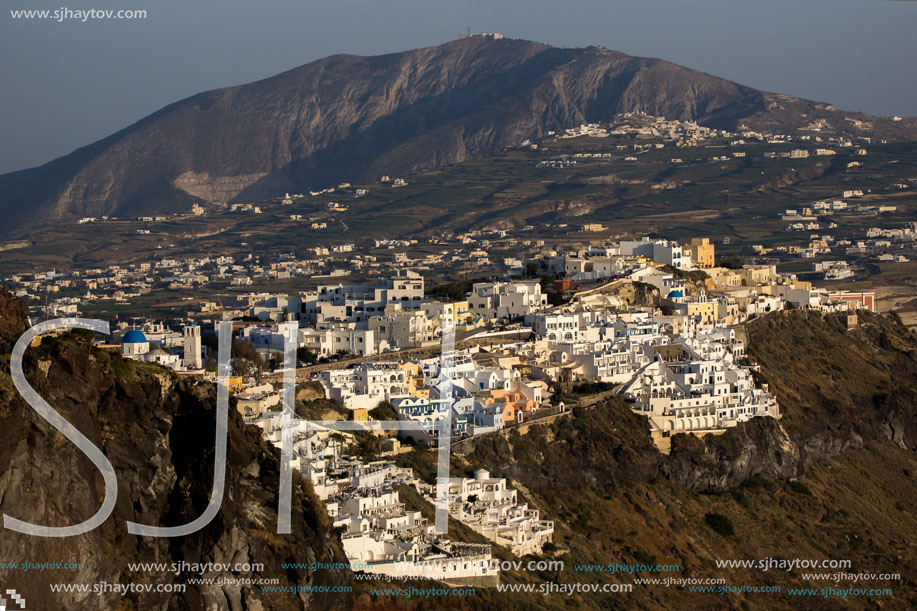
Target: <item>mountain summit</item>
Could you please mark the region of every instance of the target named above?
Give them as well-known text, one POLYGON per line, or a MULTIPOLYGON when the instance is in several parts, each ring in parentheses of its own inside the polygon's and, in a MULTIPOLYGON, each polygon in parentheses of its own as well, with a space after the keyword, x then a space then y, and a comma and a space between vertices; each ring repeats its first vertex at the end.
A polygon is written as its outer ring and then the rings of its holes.
POLYGON ((8 232, 38 218, 43 221, 93 216, 186 211, 193 202, 252 201, 349 180, 376 180, 380 175, 409 173, 483 156, 552 130, 608 119, 614 114, 635 111, 732 129, 740 123, 777 127, 810 122, 817 114, 837 114, 831 106, 763 92, 658 59, 639 58, 601 48, 563 49, 528 41, 475 36, 432 47, 374 57, 335 55, 251 84, 204 92, 168 106, 113 135, 39 167, 0 176, 0 210, 8 220, 2 231, 8 232))

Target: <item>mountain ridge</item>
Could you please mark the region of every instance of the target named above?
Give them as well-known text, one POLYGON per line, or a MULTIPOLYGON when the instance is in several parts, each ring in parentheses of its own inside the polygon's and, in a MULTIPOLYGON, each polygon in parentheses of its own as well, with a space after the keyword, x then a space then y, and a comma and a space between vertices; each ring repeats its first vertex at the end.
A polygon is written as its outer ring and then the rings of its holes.
MULTIPOLYGON (((599 47, 565 49, 529 41, 477 37, 381 56, 333 55, 249 84, 206 91, 172 103, 112 135, 39 167, 0 176, 0 208, 9 220, 1 232, 22 234, 30 223, 73 219, 90 216, 180 212, 194 204, 254 201, 344 181, 375 181, 382 175, 407 174, 481 157, 530 138, 585 122, 601 121, 623 112, 638 111, 730 129, 742 124, 788 126, 794 116, 801 124, 821 115, 866 117, 858 113, 840 113, 828 105, 765 92, 655 58, 640 58, 599 47)), ((868 118, 886 129, 890 120, 868 118)))

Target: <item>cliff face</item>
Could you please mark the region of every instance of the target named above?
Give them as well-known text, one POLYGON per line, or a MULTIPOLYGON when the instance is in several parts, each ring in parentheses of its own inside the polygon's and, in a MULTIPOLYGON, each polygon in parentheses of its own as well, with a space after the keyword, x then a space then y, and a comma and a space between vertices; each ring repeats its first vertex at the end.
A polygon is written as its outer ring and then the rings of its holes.
MULTIPOLYGON (((30 222, 91 216, 186 211, 193 202, 251 201, 333 184, 341 180, 376 180, 383 174, 398 175, 484 156, 532 137, 587 122, 607 120, 615 113, 638 111, 730 129, 743 122, 769 129, 794 128, 824 115, 843 128, 846 124, 844 115, 807 101, 766 93, 656 59, 638 58, 601 48, 559 49, 535 42, 473 38, 379 57, 332 56, 252 84, 206 92, 170 105, 115 134, 40 167, 0 177, 0 207, 7 219, 3 232, 30 222)), ((899 134, 911 123, 904 121, 887 135, 899 134)), ((881 130, 885 120, 868 118, 873 128, 881 130)))
MULTIPOLYGON (((81 562, 84 568, 36 573, 0 570, 0 583, 21 593, 32 609, 317 609, 350 608, 353 599, 347 593, 299 594, 262 592, 259 586, 188 585, 184 594, 51 593, 48 583, 175 584, 203 576, 194 572, 129 571, 128 562, 175 563, 263 564, 263 569, 252 572, 211 572, 203 578, 279 579, 279 585, 349 586, 349 573, 283 569, 281 563, 346 562, 339 542, 309 484, 296 478, 291 535, 276 535, 279 471, 278 452, 262 441, 258 429, 245 425, 234 408, 230 408, 225 496, 219 513, 207 527, 189 536, 177 538, 139 537, 126 533, 126 521, 165 526, 184 524, 201 515, 209 500, 213 475, 215 385, 179 378, 164 369, 122 360, 119 356, 93 349, 76 334, 44 341, 27 352, 25 372, 34 389, 106 454, 118 476, 118 500, 112 516, 99 528, 83 535, 58 539, 31 537, 4 530, 0 542, 0 556, 7 562, 81 562)), ((74 524, 94 515, 104 494, 102 476, 84 455, 31 409, 14 390, 9 373, 10 348, 26 326, 24 306, 4 292, 0 295, 0 513, 39 524, 59 526, 74 524)))
MULTIPOLYGON (((497 477, 507 477, 522 497, 555 523, 555 556, 567 562, 561 573, 539 577, 549 581, 620 580, 622 576, 576 571, 576 564, 678 563, 681 577, 726 578, 728 583, 817 588, 837 584, 787 571, 723 570, 714 560, 732 558, 844 558, 852 561, 852 572, 899 573, 903 579, 893 582, 895 603, 866 598, 807 600, 810 609, 854 609, 913 604, 917 558, 911 543, 917 535, 911 507, 917 495, 917 394, 917 338, 895 319, 860 313, 860 327, 848 330, 839 317, 799 311, 767 316, 748 325, 748 354, 761 365, 760 379, 778 396, 784 416, 779 420, 756 418, 715 437, 674 436, 670 456, 661 455, 650 442, 647 422, 618 397, 546 426, 532 425, 527 432, 485 436, 453 459, 453 471, 467 475, 482 467, 497 477)), ((799 609, 800 599, 786 596, 704 594, 682 588, 635 585, 634 590, 622 598, 570 597, 559 601, 537 596, 526 601, 494 593, 493 607, 526 604, 533 608, 558 609, 574 604, 586 608, 799 609)), ((533 580, 532 574, 505 575, 505 582, 533 580)))
POLYGON ((817 463, 828 463, 842 452, 872 441, 888 441, 907 451, 917 450, 917 339, 907 328, 890 318, 860 312, 858 327, 848 330, 841 318, 812 312, 790 312, 763 317, 747 326, 750 356, 762 366, 760 379, 778 396, 784 415, 780 421, 753 419, 722 436, 703 439, 676 435, 665 473, 681 484, 700 491, 729 490, 756 474, 785 478, 800 476, 817 463))
POLYGON ((645 420, 631 412, 626 402, 616 398, 599 407, 600 416, 584 413, 556 426, 549 443, 532 446, 531 438, 491 437, 474 443, 475 464, 488 468, 488 464, 499 465, 499 472, 528 484, 542 484, 558 480, 593 486, 654 482, 659 476, 694 492, 722 492, 736 489, 755 475, 784 480, 802 476, 817 465, 829 464, 846 450, 861 448, 871 441, 890 443, 908 452, 917 451, 917 336, 893 319, 861 312, 859 327, 848 330, 840 317, 802 311, 773 314, 752 322, 747 328, 749 356, 762 366, 757 378, 778 396, 783 419, 755 418, 728 430, 725 434, 700 438, 690 435, 674 435, 670 455, 662 456, 652 445, 645 420))

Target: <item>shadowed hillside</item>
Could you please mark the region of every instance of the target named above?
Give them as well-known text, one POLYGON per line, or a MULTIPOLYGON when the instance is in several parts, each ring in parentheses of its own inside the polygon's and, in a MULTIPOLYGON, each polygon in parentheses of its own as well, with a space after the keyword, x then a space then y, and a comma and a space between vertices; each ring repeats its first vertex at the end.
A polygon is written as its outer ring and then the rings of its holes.
MULTIPOLYGON (((911 514, 917 493, 917 439, 913 428, 917 403, 912 398, 917 382, 917 338, 892 318, 861 314, 861 327, 848 331, 839 318, 812 312, 791 312, 762 318, 749 324, 749 351, 762 365, 761 377, 777 394, 785 417, 779 422, 758 417, 720 435, 701 439, 684 435, 674 437, 671 456, 662 456, 650 442, 647 423, 618 398, 593 408, 581 409, 551 427, 533 425, 524 436, 514 430, 477 439, 471 452, 453 458, 453 470, 468 475, 480 467, 499 477, 507 477, 525 499, 555 521, 555 550, 544 555, 565 561, 565 571, 550 574, 510 573, 503 576, 507 583, 634 583, 635 576, 576 570, 576 565, 643 564, 679 564, 678 573, 644 573, 635 577, 723 578, 728 586, 780 586, 781 592, 711 593, 689 591, 686 586, 635 585, 633 593, 544 597, 538 594, 485 594, 486 603, 504 608, 671 609, 820 609, 907 608, 917 602, 917 523, 911 514), (849 573, 899 573, 902 580, 851 584, 803 576, 810 572, 716 567, 715 559, 767 559, 850 559, 849 573), (789 588, 853 587, 892 588, 894 597, 852 597, 845 599, 790 595, 789 588)), ((369 608, 368 599, 357 596, 357 608, 369 608)), ((461 608, 487 608, 468 600, 461 608)))
MULTIPOLYGON (((917 338, 893 318, 861 314, 859 327, 849 330, 839 317, 799 311, 770 315, 748 324, 748 354, 761 365, 759 380, 778 394, 784 416, 780 422, 759 417, 715 437, 675 436, 670 456, 661 455, 651 443, 646 422, 619 397, 572 413, 550 425, 532 424, 522 435, 516 428, 478 438, 453 458, 453 472, 470 475, 478 467, 507 478, 523 498, 555 523, 554 545, 542 555, 566 563, 561 571, 507 571, 501 577, 508 584, 634 583, 633 592, 541 596, 478 588, 474 597, 390 598, 369 589, 400 585, 353 580, 343 571, 285 571, 280 562, 344 562, 340 546, 308 484, 298 478, 292 536, 275 536, 278 467, 276 453, 231 410, 226 498, 217 518, 202 531, 181 539, 147 539, 125 534, 124 521, 167 525, 184 523, 199 515, 207 501, 212 473, 214 387, 176 378, 167 371, 92 349, 80 333, 46 339, 29 351, 25 370, 34 387, 108 455, 117 470, 120 494, 113 517, 91 534, 60 540, 26 538, 6 531, 0 543, 5 561, 84 562, 77 575, 60 574, 61 582, 175 583, 190 575, 130 573, 127 562, 263 562, 266 568, 256 576, 280 578, 282 584, 355 586, 355 594, 291 595, 193 585, 178 607, 175 598, 143 596, 144 609, 226 609, 370 608, 371 604, 393 609, 567 609, 697 608, 702 609, 820 609, 905 608, 917 604, 917 523, 912 514, 917 482, 914 390, 917 385, 917 338), (849 559, 848 573, 894 573, 902 579, 839 584, 807 571, 717 567, 716 559, 849 559), (723 579, 726 586, 772 586, 780 592, 696 592, 683 585, 639 584, 636 578, 723 579), (864 596, 843 598, 791 595, 790 588, 851 587, 892 588, 891 598, 864 596), (576 567, 614 564, 679 565, 678 573, 622 574, 576 567)), ((87 518, 97 507, 103 490, 100 476, 82 454, 35 415, 11 387, 8 354, 26 323, 23 303, 0 293, 0 512, 58 526, 87 518)), ((45 582, 18 571, 5 571, 0 578, 43 608, 140 609, 134 597, 50 594, 45 582)), ((435 455, 421 450, 398 457, 425 478, 434 472, 435 455)), ((431 515, 432 508, 405 490, 405 501, 431 515)), ((452 524, 453 537, 480 540, 466 528, 452 524)), ((495 557, 509 559, 505 550, 496 549, 495 557)))
MULTIPOLYGON (((218 515, 202 530, 181 538, 139 537, 126 533, 126 521, 165 526, 185 524, 199 516, 208 504, 213 476, 215 386, 177 377, 167 370, 90 348, 86 337, 78 333, 46 339, 26 353, 25 372, 32 386, 56 409, 105 453, 117 472, 119 494, 113 514, 99 528, 83 535, 59 539, 32 537, 4 530, 0 542, 0 555, 4 562, 82 562, 83 569, 36 572, 0 570, 0 583, 21 593, 32 609, 315 609, 350 608, 350 594, 270 594, 255 586, 190 585, 184 594, 51 593, 47 583, 174 584, 202 576, 193 572, 130 571, 127 563, 263 563, 263 570, 252 573, 211 573, 204 577, 279 579, 281 585, 330 586, 350 584, 348 573, 283 569, 280 563, 346 562, 337 536, 309 484, 295 477, 291 535, 276 535, 279 471, 278 452, 261 440, 260 429, 244 425, 236 409, 230 408, 225 495, 218 515)), ((79 450, 33 411, 13 388, 9 366, 11 347, 27 326, 23 303, 0 289, 0 513, 43 525, 64 526, 81 522, 96 512, 105 493, 101 474, 79 450)))

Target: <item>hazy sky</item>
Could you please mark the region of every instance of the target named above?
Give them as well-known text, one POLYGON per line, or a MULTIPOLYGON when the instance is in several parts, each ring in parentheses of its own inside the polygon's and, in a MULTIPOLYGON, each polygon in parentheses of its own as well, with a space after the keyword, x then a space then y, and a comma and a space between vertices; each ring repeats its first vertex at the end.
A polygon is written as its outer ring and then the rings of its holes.
POLYGON ((840 108, 882 115, 917 115, 917 2, 886 0, 469 0, 121 0, 3 0, 0 28, 0 173, 38 165, 112 133, 167 104, 200 91, 257 80, 333 53, 378 54, 442 43, 471 27, 473 31, 497 31, 509 36, 564 46, 599 45, 637 55, 658 57, 759 88, 832 103, 840 108), (147 19, 68 21, 13 19, 9 10, 24 9, 147 9, 147 19))

